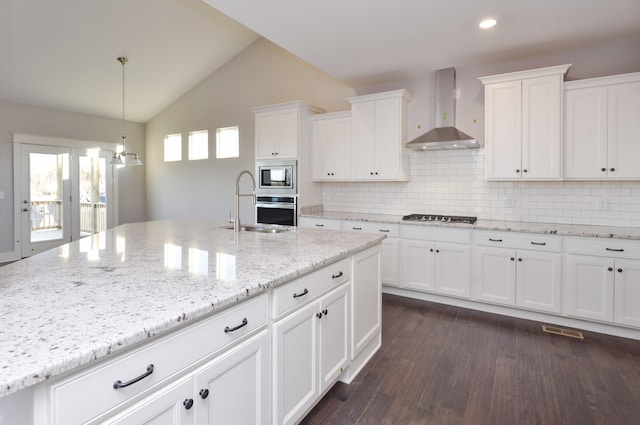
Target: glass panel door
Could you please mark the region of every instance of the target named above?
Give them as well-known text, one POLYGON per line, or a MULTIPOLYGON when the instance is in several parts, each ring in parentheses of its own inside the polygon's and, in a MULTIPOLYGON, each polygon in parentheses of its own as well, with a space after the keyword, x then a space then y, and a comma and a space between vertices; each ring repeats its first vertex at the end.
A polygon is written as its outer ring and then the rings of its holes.
POLYGON ((70 150, 71 149, 51 146, 23 145, 21 154, 22 186, 22 256, 26 257, 70 241, 71 233, 70 225, 69 196, 70 150))
POLYGON ((103 231, 112 226, 111 189, 111 179, 112 167, 108 166, 108 162, 111 153, 101 151, 97 149, 74 149, 73 155, 77 160, 78 179, 72 179, 72 191, 77 194, 77 205, 74 201, 74 211, 78 211, 78 222, 73 220, 74 239, 78 237, 82 237, 103 231))

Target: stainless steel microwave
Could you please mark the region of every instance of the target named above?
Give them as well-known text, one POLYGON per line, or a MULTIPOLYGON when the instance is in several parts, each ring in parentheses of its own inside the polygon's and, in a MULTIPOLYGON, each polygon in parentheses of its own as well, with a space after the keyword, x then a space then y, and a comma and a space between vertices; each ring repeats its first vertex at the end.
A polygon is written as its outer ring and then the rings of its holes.
POLYGON ((269 194, 284 194, 295 195, 297 190, 296 180, 297 176, 297 160, 266 160, 256 162, 256 170, 258 178, 258 192, 269 194))

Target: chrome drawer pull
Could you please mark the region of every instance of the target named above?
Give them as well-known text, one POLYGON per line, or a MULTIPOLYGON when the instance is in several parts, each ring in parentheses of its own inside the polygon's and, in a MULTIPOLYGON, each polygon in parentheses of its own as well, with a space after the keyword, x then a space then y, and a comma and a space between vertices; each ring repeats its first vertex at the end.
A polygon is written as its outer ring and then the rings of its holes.
POLYGON ((302 293, 298 294, 295 293, 293 294, 293 298, 296 298, 301 297, 308 294, 308 292, 309 292, 307 288, 305 288, 302 293))
POLYGON ((380 232, 388 233, 391 231, 388 229, 379 229, 380 232))
POLYGON ((489 241, 494 242, 501 242, 504 240, 500 239, 495 239, 489 238, 489 241))
POLYGON ((317 224, 316 222, 315 226, 318 227, 324 227, 324 224, 317 224))
POLYGON ((124 383, 120 380, 115 381, 112 388, 117 389, 127 387, 135 383, 136 383, 152 374, 154 370, 154 366, 153 364, 149 364, 147 368, 147 371, 141 375, 129 381, 124 383))
POLYGON ((362 230, 362 227, 352 227, 353 230, 362 230))
POLYGON ((247 319, 245 318, 244 317, 240 325, 234 326, 236 327, 231 328, 227 326, 224 330, 225 333, 233 332, 247 325, 248 323, 247 319))
POLYGON ((624 252, 624 249, 620 249, 606 248, 607 251, 620 252, 624 252))
POLYGON ((544 246, 547 244, 544 242, 536 242, 532 241, 530 243, 533 245, 537 245, 544 246))
POLYGON ((332 275, 332 279, 335 279, 343 276, 345 274, 341 271, 336 275, 332 275))

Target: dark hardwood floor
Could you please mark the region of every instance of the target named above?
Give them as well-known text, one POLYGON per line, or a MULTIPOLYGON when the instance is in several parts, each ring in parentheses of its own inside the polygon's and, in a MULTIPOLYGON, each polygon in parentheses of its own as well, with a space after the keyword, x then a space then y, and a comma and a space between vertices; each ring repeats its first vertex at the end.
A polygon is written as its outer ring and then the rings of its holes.
POLYGON ((419 424, 450 425, 472 424, 511 425, 625 425, 640 424, 640 342, 583 331, 584 341, 542 332, 540 323, 478 312, 384 294, 383 299, 383 346, 350 386, 337 383, 303 421, 304 425, 322 424, 363 425, 415 425, 419 424))

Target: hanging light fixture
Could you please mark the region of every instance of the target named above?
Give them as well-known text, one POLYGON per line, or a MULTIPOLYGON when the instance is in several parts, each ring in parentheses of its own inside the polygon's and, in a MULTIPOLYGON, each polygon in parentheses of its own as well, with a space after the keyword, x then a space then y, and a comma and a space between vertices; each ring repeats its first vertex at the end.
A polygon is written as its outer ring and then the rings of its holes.
POLYGON ((143 165, 141 161, 136 153, 128 152, 126 150, 125 120, 125 65, 129 60, 125 57, 118 57, 117 60, 121 63, 122 67, 122 132, 121 136, 122 142, 122 152, 114 152, 110 164, 117 165, 125 165, 125 161, 126 156, 133 156, 133 158, 130 162, 130 165, 143 165))

